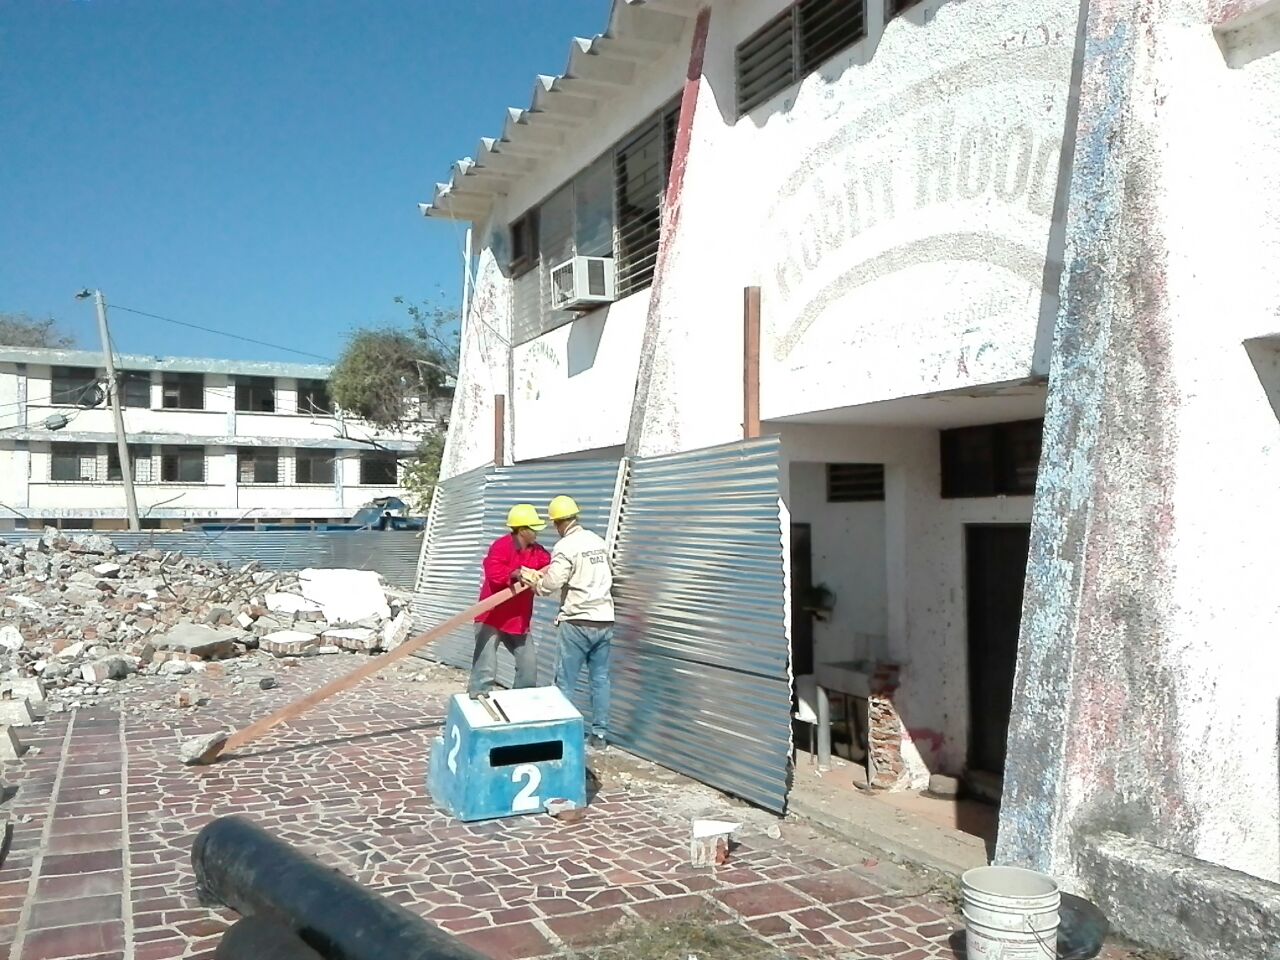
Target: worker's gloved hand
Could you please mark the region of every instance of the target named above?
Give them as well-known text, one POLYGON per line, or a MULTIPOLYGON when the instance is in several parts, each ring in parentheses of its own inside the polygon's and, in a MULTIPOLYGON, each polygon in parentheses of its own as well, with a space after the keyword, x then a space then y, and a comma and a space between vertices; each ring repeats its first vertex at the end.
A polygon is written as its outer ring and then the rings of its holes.
POLYGON ((522 568, 519 572, 519 577, 522 582, 530 586, 536 586, 539 582, 542 576, 541 572, 530 568, 522 568))

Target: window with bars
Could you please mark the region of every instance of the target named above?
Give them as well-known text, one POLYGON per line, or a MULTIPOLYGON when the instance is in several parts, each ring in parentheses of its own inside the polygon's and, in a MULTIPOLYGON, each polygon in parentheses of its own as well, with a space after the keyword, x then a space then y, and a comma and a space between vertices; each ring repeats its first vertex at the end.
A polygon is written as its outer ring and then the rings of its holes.
POLYGON ((885 500, 884 481, 884 465, 877 463, 827 463, 827 502, 832 503, 881 501, 885 500))
POLYGON ((333 484, 335 475, 335 462, 338 455, 336 451, 328 450, 310 450, 298 449, 295 456, 295 482, 299 484, 333 484))
POLYGON ((887 24, 890 21, 918 4, 921 0, 885 0, 885 20, 887 24))
POLYGON ((942 474, 941 493, 942 498, 972 498, 1026 495, 1034 494, 1040 456, 1043 420, 1028 420, 945 430, 940 433, 942 474))
POLYGON ((835 55, 866 37, 866 18, 865 0, 800 0, 743 41, 736 49, 737 113, 742 116, 802 79, 835 55))
POLYGON ((275 382, 273 378, 253 377, 244 377, 236 379, 235 390, 235 404, 237 412, 275 412, 275 382))
POLYGON ((388 486, 395 486, 398 481, 398 461, 394 456, 366 454, 361 456, 360 463, 360 484, 365 485, 388 486))
POLYGON ((50 480, 61 482, 92 482, 97 480, 97 450, 95 446, 76 444, 54 444, 50 453, 50 480))
POLYGON ((123 406, 137 408, 151 408, 151 376, 149 372, 141 371, 122 371, 118 373, 119 380, 120 398, 123 406))
POLYGON ((508 265, 514 283, 515 343, 524 343, 573 318, 574 313, 552 310, 550 272, 573 256, 614 256, 619 298, 651 285, 656 263, 662 205, 671 166, 678 119, 679 101, 674 101, 648 119, 551 196, 510 224, 511 257, 508 265))
POLYGON ((296 408, 298 413, 307 414, 332 414, 334 406, 328 391, 327 382, 322 380, 300 380, 297 384, 297 391, 296 408))
POLYGON ((175 409, 198 410, 204 409, 204 375, 197 373, 165 373, 162 379, 162 403, 164 409, 175 409))
POLYGON ((50 399, 52 404, 77 404, 89 397, 98 379, 97 371, 93 368, 73 367, 52 367, 50 399))
POLYGON ((239 448, 237 457, 238 471, 238 483, 243 484, 277 484, 280 478, 278 449, 272 447, 239 448))
MULTIPOLYGON (((151 458, 152 454, 150 445, 128 445, 132 479, 136 483, 149 483, 151 479, 151 458)), ((107 449, 107 469, 106 480, 113 482, 121 482, 123 478, 117 445, 109 445, 107 449)))
POLYGON ((205 479, 205 448, 192 446, 179 446, 177 447, 163 447, 161 454, 161 481, 167 483, 189 483, 194 484, 203 483, 205 479))
POLYGON ((617 223, 616 270, 618 296, 623 297, 652 284, 659 243, 662 205, 671 167, 678 116, 678 104, 669 107, 651 120, 615 149, 614 162, 616 219, 617 223))

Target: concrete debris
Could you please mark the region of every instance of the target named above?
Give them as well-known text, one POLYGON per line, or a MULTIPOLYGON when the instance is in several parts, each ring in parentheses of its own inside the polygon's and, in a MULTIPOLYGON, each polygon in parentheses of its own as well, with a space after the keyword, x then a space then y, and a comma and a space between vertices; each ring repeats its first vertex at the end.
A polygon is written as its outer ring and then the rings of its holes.
POLYGON ((409 631, 408 596, 385 591, 376 572, 313 569, 301 573, 263 569, 258 561, 234 567, 157 548, 121 554, 106 536, 65 533, 49 527, 37 544, 6 542, 0 534, 0 695, 0 724, 29 725, 32 715, 59 714, 120 696, 139 683, 169 684, 204 670, 208 661, 230 660, 261 648, 264 653, 283 658, 345 650, 369 655, 401 642, 409 631))
POLYGON ((322 605, 300 595, 289 593, 266 593, 265 602, 268 611, 272 613, 280 613, 293 615, 305 613, 317 613, 322 612, 322 605))
POLYGON ((690 864, 696 867, 722 865, 728 860, 732 835, 742 828, 742 824, 716 820, 694 819, 692 826, 690 844, 690 864))
POLYGON ((378 573, 372 571, 305 569, 298 574, 302 596, 312 601, 323 611, 325 620, 335 626, 357 625, 368 619, 389 620, 393 615, 378 573))
POLYGON ((26 699, 9 699, 0 701, 0 724, 16 726, 29 726, 35 722, 35 716, 29 703, 26 699))
POLYGON ((260 649, 277 656, 286 657, 294 657, 302 655, 318 646, 318 639, 316 635, 308 632, 292 630, 281 630, 262 637, 260 641, 260 649))
POLYGON ((259 688, 263 690, 269 690, 277 687, 279 682, 272 676, 261 677, 259 681, 259 688))
POLYGON ((22 649, 25 643, 24 639, 18 628, 11 625, 0 626, 0 647, 11 653, 17 652, 22 649))
POLYGON ((17 760, 25 753, 27 748, 22 742, 16 730, 10 725, 0 725, 0 760, 17 760))
POLYGON ((211 762, 216 756, 231 734, 224 732, 212 734, 194 737, 183 742, 180 749, 180 754, 182 761, 185 765, 197 765, 211 762))
POLYGON ((369 652, 378 649, 380 640, 376 631, 369 628, 357 627, 326 630, 321 636, 323 640, 347 650, 369 652))
POLYGON ((202 659, 222 659, 234 655, 234 645, 243 635, 237 630, 217 629, 206 625, 186 622, 178 624, 154 641, 158 650, 167 650, 193 655, 202 659))

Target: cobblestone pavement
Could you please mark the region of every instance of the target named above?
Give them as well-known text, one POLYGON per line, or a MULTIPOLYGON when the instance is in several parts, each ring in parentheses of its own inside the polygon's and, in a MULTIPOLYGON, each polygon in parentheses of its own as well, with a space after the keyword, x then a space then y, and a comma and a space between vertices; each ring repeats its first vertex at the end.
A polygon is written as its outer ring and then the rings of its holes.
POLYGON ((635 763, 636 775, 617 772, 611 759, 587 820, 570 826, 540 815, 465 826, 434 810, 424 789, 427 746, 442 716, 445 684, 412 683, 406 673, 391 673, 335 700, 235 757, 206 768, 184 768, 176 758, 181 738, 252 719, 356 665, 346 656, 310 660, 292 667, 257 659, 228 668, 245 682, 210 675, 200 680, 210 704, 183 711, 168 707, 176 686, 131 687, 125 708, 106 706, 55 717, 25 733, 36 749, 5 767, 4 781, 19 792, 6 806, 14 819, 13 840, 0 874, 0 937, 14 960, 212 958, 219 938, 235 915, 199 905, 190 864, 191 840, 215 816, 242 813, 496 958, 550 957, 625 918, 667 918, 699 911, 746 926, 793 956, 884 957, 905 960, 955 957, 947 941, 959 925, 953 908, 897 867, 877 864, 799 824, 778 822, 673 775, 635 763), (689 819, 712 812, 747 822, 731 862, 714 873, 688 866, 689 819), (269 670, 281 681, 276 689, 261 691, 255 679, 269 670))

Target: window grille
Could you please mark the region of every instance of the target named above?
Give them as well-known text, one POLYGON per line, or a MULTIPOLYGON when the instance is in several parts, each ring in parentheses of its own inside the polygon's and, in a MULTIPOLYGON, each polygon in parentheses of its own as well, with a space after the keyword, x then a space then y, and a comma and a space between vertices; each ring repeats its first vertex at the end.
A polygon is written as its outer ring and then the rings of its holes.
POLYGON ((164 374, 162 381, 162 403, 164 409, 175 409, 198 410, 204 409, 204 375, 197 373, 180 373, 176 374, 164 374))
POLYGON ((164 447, 161 456, 161 481, 167 483, 185 483, 196 484, 203 483, 205 479, 205 462, 204 449, 200 447, 164 447))
POLYGON ((738 116, 742 116, 801 80, 835 55, 866 37, 866 20, 865 0, 800 0, 743 41, 736 49, 737 97, 738 116))
POLYGON ((273 378, 245 377, 237 379, 235 389, 235 403, 237 412, 262 412, 271 413, 275 412, 275 382, 273 378))
POLYGON ((940 432, 942 476, 941 494, 943 498, 968 498, 1034 494, 1040 456, 1043 420, 1029 420, 945 430, 940 432))
POLYGON ((876 463, 828 463, 827 468, 827 501, 831 503, 884 501, 885 497, 884 484, 884 465, 876 463))
POLYGON ((97 451, 95 447, 83 445, 58 443, 53 445, 50 454, 50 480, 62 482, 92 482, 98 479, 97 451))
MULTIPOLYGON (((147 445, 129 445, 129 452, 132 478, 135 483, 149 483, 151 479, 151 447, 147 445)), ((118 446, 110 444, 107 449, 106 479, 111 482, 121 482, 123 478, 120 462, 118 446)))
POLYGON ((96 370, 92 368, 72 367, 54 367, 52 371, 51 384, 51 404, 77 404, 89 398, 98 377, 96 370))
POLYGON ((240 484, 274 484, 279 482, 279 455, 277 449, 272 447, 261 447, 257 448, 241 448, 238 452, 238 479, 240 484))
POLYGON ((297 450, 295 462, 295 481, 299 484, 330 484, 334 483, 336 451, 328 450, 297 450))
POLYGON ((398 460, 393 456, 382 456, 366 455, 361 457, 360 464, 360 481, 361 485, 394 486, 398 483, 398 460))
POLYGON ((149 372, 137 371, 120 371, 119 376, 120 398, 123 406, 128 407, 149 409, 151 405, 151 376, 149 372))

